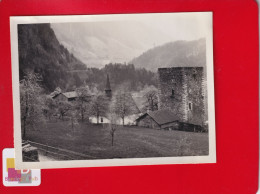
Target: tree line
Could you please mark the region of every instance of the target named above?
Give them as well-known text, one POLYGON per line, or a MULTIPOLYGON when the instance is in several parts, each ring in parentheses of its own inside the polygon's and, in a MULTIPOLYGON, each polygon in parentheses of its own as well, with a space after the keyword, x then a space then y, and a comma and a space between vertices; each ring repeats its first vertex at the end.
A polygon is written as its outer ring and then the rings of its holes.
POLYGON ((19 76, 20 80, 24 79, 28 71, 32 71, 41 75, 41 87, 47 92, 51 92, 58 86, 64 91, 69 91, 82 86, 85 82, 89 85, 94 85, 100 90, 102 90, 104 86, 104 79, 108 72, 110 76, 111 86, 115 88, 121 84, 119 83, 128 83, 130 91, 139 91, 146 85, 152 85, 156 86, 156 73, 143 68, 135 68, 134 64, 118 63, 110 63, 101 68, 89 68, 79 60, 62 45, 59 43, 53 30, 50 26, 50 24, 18 24, 18 38, 19 60, 19 76))
MULTIPOLYGON (((112 139, 112 145, 113 143, 114 134, 120 121, 124 127, 125 123, 125 118, 129 115, 137 113, 134 105, 130 98, 128 85, 124 83, 114 92, 112 97, 108 97, 102 92, 95 87, 84 84, 82 86, 75 89, 77 97, 74 101, 69 101, 66 99, 54 99, 52 95, 46 94, 41 85, 42 78, 39 74, 32 72, 28 72, 20 82, 20 93, 21 115, 21 122, 23 138, 25 138, 28 130, 36 128, 37 126, 54 120, 58 120, 62 121, 67 120, 72 130, 75 130, 79 122, 89 122, 89 117, 94 116, 98 125, 101 117, 107 117, 110 122, 110 132, 112 139)), ((147 99, 145 104, 148 109, 153 110, 157 109, 157 104, 158 100, 156 97, 156 90, 154 86, 152 89, 146 88, 144 97, 147 99)), ((60 95, 60 89, 56 89, 53 95, 60 95)))

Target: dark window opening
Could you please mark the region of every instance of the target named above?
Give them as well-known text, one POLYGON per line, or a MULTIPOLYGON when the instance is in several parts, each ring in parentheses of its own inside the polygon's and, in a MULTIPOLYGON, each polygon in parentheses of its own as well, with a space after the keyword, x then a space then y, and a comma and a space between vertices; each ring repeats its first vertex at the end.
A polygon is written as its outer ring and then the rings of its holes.
POLYGON ((189 110, 192 110, 192 103, 190 103, 188 104, 189 110))
POLYGON ((172 90, 171 97, 174 98, 174 97, 175 92, 173 88, 172 90))
POLYGON ((192 75, 195 80, 197 76, 197 72, 194 68, 193 73, 192 75))
POLYGON ((101 116, 101 123, 103 123, 103 118, 101 116))

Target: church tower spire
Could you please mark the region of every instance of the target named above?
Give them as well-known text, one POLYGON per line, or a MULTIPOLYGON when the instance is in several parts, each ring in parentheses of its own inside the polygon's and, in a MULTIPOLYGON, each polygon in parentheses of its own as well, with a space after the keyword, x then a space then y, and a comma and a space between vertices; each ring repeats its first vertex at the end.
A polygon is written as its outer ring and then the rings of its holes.
POLYGON ((109 75, 107 73, 107 78, 105 92, 107 97, 111 97, 112 95, 112 91, 110 85, 109 75))

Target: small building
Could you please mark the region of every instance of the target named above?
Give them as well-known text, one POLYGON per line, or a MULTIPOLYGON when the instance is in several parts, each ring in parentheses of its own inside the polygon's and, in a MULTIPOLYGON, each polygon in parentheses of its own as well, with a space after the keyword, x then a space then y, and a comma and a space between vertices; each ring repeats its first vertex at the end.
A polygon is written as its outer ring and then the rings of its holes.
POLYGON ((138 126, 150 128, 159 129, 175 130, 179 129, 179 120, 174 113, 167 109, 162 109, 164 110, 159 110, 155 111, 147 112, 136 119, 136 125, 138 126))
POLYGON ((89 119, 90 123, 97 124, 106 124, 110 123, 110 121, 107 117, 103 116, 99 116, 99 120, 98 121, 96 116, 90 116, 89 119))
POLYGON ((79 96, 78 95, 76 91, 73 91, 69 92, 62 93, 67 99, 68 101, 72 101, 77 100, 75 99, 79 96))
POLYGON ((70 92, 66 92, 57 94, 51 98, 58 100, 63 100, 72 101, 76 100, 76 99, 78 96, 76 91, 72 91, 70 92))
MULTIPOLYGON (((106 116, 105 115, 101 115, 100 117, 99 115, 99 119, 97 123, 97 116, 96 118, 96 116, 90 116, 89 119, 90 123, 96 124, 99 123, 100 124, 107 124, 111 123, 110 119, 106 116)), ((129 115, 124 118, 124 125, 131 126, 137 125, 136 124, 136 118, 141 115, 137 114, 133 114, 135 115, 129 115)), ((118 125, 123 125, 123 123, 122 118, 117 118, 115 122, 118 125)))
POLYGON ((51 98, 58 100, 63 100, 72 101, 77 100, 75 99, 79 96, 78 95, 76 91, 65 92, 62 92, 62 91, 58 86, 50 95, 51 98))

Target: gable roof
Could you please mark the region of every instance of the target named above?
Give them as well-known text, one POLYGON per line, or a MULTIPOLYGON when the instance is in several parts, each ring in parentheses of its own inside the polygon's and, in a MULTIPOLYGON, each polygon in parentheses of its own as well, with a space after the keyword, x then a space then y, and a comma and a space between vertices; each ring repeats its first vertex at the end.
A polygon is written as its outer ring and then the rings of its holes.
POLYGON ((61 93, 59 93, 56 91, 52 92, 49 96, 52 98, 58 97, 57 96, 61 93))
POLYGON ((62 93, 65 97, 70 98, 74 98, 78 97, 77 92, 73 91, 69 92, 62 93))
POLYGON ((179 120, 177 116, 171 111, 168 109, 162 109, 164 110, 160 110, 148 112, 138 118, 137 120, 139 120, 145 116, 145 115, 149 115, 156 123, 160 125, 170 123, 176 121, 178 121, 179 120))
POLYGON ((60 93, 61 95, 61 91, 62 91, 58 86, 49 96, 53 98, 57 97, 60 93))

